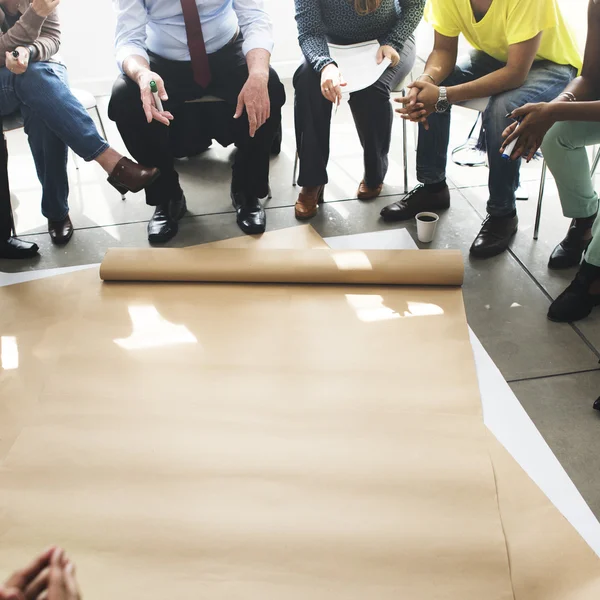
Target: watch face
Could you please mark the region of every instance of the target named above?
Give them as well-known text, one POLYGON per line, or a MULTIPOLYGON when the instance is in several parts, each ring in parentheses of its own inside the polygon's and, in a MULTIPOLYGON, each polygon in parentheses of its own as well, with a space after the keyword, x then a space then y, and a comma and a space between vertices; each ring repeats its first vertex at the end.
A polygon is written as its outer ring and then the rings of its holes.
POLYGON ((440 99, 436 104, 435 108, 437 113, 438 112, 446 112, 450 107, 450 103, 445 99, 440 99))

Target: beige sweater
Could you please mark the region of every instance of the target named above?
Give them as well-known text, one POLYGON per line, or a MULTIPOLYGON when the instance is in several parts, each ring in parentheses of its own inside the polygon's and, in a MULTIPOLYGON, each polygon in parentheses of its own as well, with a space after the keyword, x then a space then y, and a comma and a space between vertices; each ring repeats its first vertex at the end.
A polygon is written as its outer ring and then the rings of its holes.
POLYGON ((34 45, 38 51, 37 61, 48 61, 58 52, 60 45, 61 30, 57 12, 55 11, 46 18, 38 16, 31 6, 31 0, 18 0, 18 10, 21 16, 15 25, 8 30, 4 11, 0 9, 0 67, 5 66, 5 51, 12 51, 19 46, 34 45))

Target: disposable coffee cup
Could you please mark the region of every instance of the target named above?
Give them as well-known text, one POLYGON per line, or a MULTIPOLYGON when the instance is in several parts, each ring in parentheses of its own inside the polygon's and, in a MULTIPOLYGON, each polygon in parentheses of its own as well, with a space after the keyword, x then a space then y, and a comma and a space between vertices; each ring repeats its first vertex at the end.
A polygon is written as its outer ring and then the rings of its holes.
POLYGON ((433 241, 439 219, 438 215, 432 212, 422 212, 416 215, 417 232, 418 240, 423 243, 429 243, 433 241))

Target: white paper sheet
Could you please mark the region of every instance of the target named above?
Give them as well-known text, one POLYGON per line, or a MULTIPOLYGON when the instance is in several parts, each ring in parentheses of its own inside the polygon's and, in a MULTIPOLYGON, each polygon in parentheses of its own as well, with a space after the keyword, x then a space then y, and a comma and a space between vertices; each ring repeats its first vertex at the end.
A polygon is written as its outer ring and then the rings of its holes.
POLYGON ((341 74, 347 85, 343 89, 343 94, 346 96, 354 92, 367 88, 378 80, 391 63, 389 59, 384 59, 381 64, 377 64, 376 56, 380 46, 379 42, 374 40, 358 44, 346 45, 329 44, 330 55, 337 64, 341 74))

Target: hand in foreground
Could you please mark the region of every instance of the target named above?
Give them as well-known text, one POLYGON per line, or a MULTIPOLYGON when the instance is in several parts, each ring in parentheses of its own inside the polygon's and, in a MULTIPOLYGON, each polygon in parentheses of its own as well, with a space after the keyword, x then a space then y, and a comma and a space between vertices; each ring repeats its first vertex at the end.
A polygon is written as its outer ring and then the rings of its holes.
POLYGON ((391 67, 394 67, 398 65, 400 61, 400 57, 398 53, 392 46, 386 45, 381 45, 377 53, 377 64, 381 64, 385 57, 391 60, 391 67))
POLYGON ((26 72, 29 64, 30 54, 29 50, 26 48, 21 46, 14 49, 18 53, 18 57, 13 56, 13 52, 5 52, 5 63, 8 70, 17 75, 22 74, 26 72))
POLYGON ((58 6, 61 0, 32 0, 31 6, 37 15, 44 18, 48 17, 58 6))
POLYGON ((339 105, 342 99, 342 87, 346 86, 346 82, 344 82, 338 67, 333 63, 329 63, 321 72, 321 91, 323 96, 332 103, 339 105))
POLYGON ((35 600, 47 589, 50 572, 50 566, 57 548, 50 548, 34 559, 26 568, 16 572, 8 578, 3 586, 0 585, 0 600, 35 600))
POLYGON ((154 80, 157 85, 159 97, 163 102, 169 99, 167 95, 163 79, 158 74, 144 68, 140 73, 137 80, 137 83, 140 89, 140 94, 144 112, 148 123, 150 123, 155 120, 167 126, 169 126, 173 116, 169 111, 159 111, 155 105, 150 86, 150 82, 154 80))
POLYGON ((429 125, 426 118, 435 111, 435 106, 439 98, 439 87, 429 82, 418 80, 406 86, 410 89, 407 96, 398 98, 395 101, 404 105, 404 108, 396 110, 404 119, 423 124, 424 128, 428 131, 429 125))
POLYGON ((245 108, 248 117, 250 137, 254 137, 256 133, 270 117, 270 100, 268 88, 269 73, 251 73, 248 78, 238 97, 238 102, 234 118, 237 119, 241 117, 245 108))
POLYGON ((527 104, 522 107, 515 110, 509 115, 510 118, 518 120, 503 131, 504 142, 500 150, 501 154, 514 139, 519 138, 511 155, 511 160, 516 160, 520 157, 525 158, 527 162, 531 161, 541 145, 544 138, 549 129, 554 125, 554 120, 551 115, 548 103, 538 103, 534 104, 527 104), (516 130, 518 126, 518 133, 516 130))
POLYGON ((75 565, 65 556, 64 551, 57 549, 52 555, 49 572, 47 589, 38 596, 36 600, 80 600, 81 597, 75 575, 75 565))

